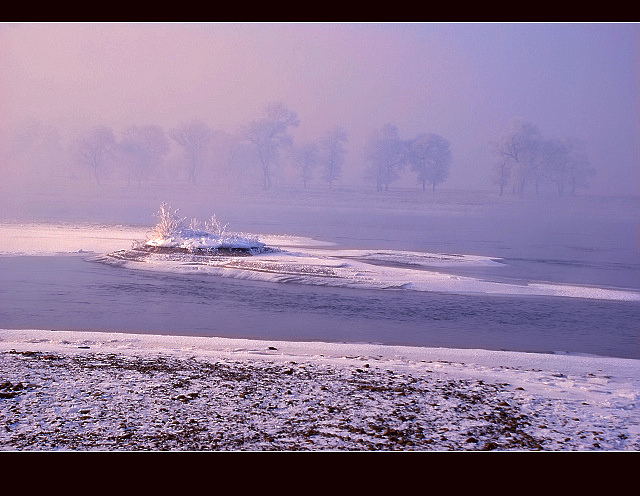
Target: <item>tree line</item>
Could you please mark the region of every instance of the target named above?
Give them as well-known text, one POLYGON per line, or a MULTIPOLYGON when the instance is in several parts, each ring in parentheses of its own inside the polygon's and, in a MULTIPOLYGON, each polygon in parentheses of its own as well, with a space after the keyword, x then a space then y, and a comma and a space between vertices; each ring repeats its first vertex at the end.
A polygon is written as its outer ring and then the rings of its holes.
MULTIPOLYGON (((27 175, 37 176, 38 172, 57 170, 70 166, 80 176, 90 175, 97 186, 115 178, 137 186, 171 168, 172 179, 176 180, 179 165, 185 181, 193 185, 199 184, 204 176, 209 182, 241 177, 260 184, 264 190, 270 189, 284 165, 295 172, 301 185, 306 188, 311 181, 320 180, 330 188, 341 180, 347 157, 348 132, 341 125, 328 129, 316 139, 303 142, 294 141, 293 130, 301 124, 297 113, 278 101, 267 105, 260 114, 233 134, 213 128, 198 118, 167 130, 155 124, 129 126, 117 134, 111 126, 99 125, 87 129, 72 138, 66 148, 54 127, 35 122, 23 127, 13 135, 12 157, 27 175)), ((363 176, 372 179, 379 191, 386 190, 406 166, 411 166, 424 190, 429 183, 433 188, 446 179, 451 158, 449 142, 440 136, 424 133, 411 140, 401 140, 395 126, 389 124, 372 132, 366 148, 363 176)))
POLYGON ((502 196, 507 188, 521 197, 525 195, 525 190, 532 189, 538 195, 543 187, 551 185, 561 197, 568 192, 574 196, 578 188, 585 188, 589 186, 589 179, 595 176, 596 172, 589 162, 585 149, 585 143, 574 137, 559 138, 543 136, 534 123, 515 120, 494 145, 494 153, 499 158, 493 168, 493 179, 502 196))
POLYGON ((118 138, 112 129, 106 126, 96 126, 74 140, 74 160, 84 168, 91 171, 96 184, 100 184, 109 167, 119 166, 121 171, 125 171, 129 182, 134 181, 139 184, 150 177, 156 169, 166 161, 172 144, 177 147, 187 181, 195 186, 203 175, 214 170, 228 174, 245 174, 248 169, 257 171, 264 189, 271 189, 276 168, 286 163, 297 169, 305 187, 312 178, 316 169, 321 168, 321 178, 331 186, 340 176, 346 153, 347 132, 339 126, 329 130, 316 141, 299 144, 294 142, 291 130, 299 125, 298 115, 281 103, 273 103, 266 106, 262 115, 245 125, 235 135, 214 129, 198 118, 164 132, 158 125, 130 126, 118 138))
MULTIPOLYGON (((204 176, 211 182, 241 176, 261 185, 264 190, 273 187, 274 179, 285 165, 296 172, 299 183, 306 188, 311 181, 319 179, 330 188, 341 179, 347 156, 348 132, 341 126, 333 127, 314 140, 298 143, 291 132, 301 124, 297 113, 278 101, 266 106, 260 114, 233 134, 213 128, 198 118, 167 130, 155 124, 129 126, 118 134, 109 126, 95 126, 72 138, 70 146, 65 149, 55 128, 34 123, 15 133, 12 144, 13 157, 26 172, 32 163, 40 163, 52 170, 64 162, 72 162, 77 169, 91 174, 93 181, 99 185, 113 176, 140 187, 142 183, 159 174, 162 167, 166 166, 171 150, 178 152, 170 166, 175 181, 176 163, 182 168, 183 179, 196 186, 204 176)), ((540 192, 541 188, 552 185, 560 195, 575 194, 578 188, 588 187, 588 180, 596 174, 588 160, 583 144, 576 138, 557 139, 543 136, 533 123, 515 121, 491 147, 497 160, 491 172, 501 195, 506 191, 522 196, 529 190, 540 192)), ((389 123, 371 132, 364 146, 362 158, 363 176, 375 185, 377 191, 384 192, 408 169, 414 174, 417 183, 424 191, 428 187, 433 191, 448 178, 453 156, 450 141, 437 133, 423 132, 406 139, 400 137, 397 126, 389 123)))
POLYGON ((197 118, 165 132, 157 125, 133 126, 125 130, 119 140, 111 128, 104 126, 93 127, 75 140, 75 160, 91 172, 95 181, 99 185, 108 167, 118 163, 121 170, 127 171, 128 180, 140 183, 151 175, 166 159, 172 144, 176 145, 181 155, 181 161, 188 182, 195 185, 200 181, 200 177, 213 169, 230 174, 245 172, 249 167, 258 172, 263 189, 271 189, 276 169, 286 163, 297 169, 305 187, 312 178, 315 170, 321 167, 322 179, 331 186, 340 176, 346 153, 344 145, 347 140, 347 132, 339 126, 329 130, 316 141, 300 144, 294 143, 291 130, 299 125, 298 115, 280 102, 267 105, 262 115, 242 127, 236 135, 214 129, 197 118))
POLYGON ((449 169, 452 159, 452 154, 449 140, 433 133, 422 133, 413 138, 403 139, 399 138, 398 128, 392 124, 386 124, 381 129, 374 131, 366 145, 365 154, 368 176, 375 180, 377 191, 387 191, 391 183, 399 179, 401 173, 408 165, 417 175, 417 180, 425 191, 428 183, 434 192, 437 185, 445 181, 449 174, 449 169))

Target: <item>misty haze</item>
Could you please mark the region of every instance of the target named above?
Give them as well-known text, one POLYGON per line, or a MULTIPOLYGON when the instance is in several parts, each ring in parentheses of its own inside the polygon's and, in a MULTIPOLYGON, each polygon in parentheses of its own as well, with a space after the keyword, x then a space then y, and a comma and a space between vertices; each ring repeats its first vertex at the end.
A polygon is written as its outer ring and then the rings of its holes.
MULTIPOLYGON (((284 344, 335 346, 378 346, 390 355, 395 348, 473 353, 497 352, 546 357, 588 357, 636 367, 640 358, 640 27, 636 24, 215 24, 112 24, 0 23, 0 331, 4 357, 17 346, 32 353, 31 343, 78 343, 93 353, 105 332, 113 342, 135 336, 255 340, 272 352, 284 344)), ((416 449, 565 449, 529 432, 515 445, 487 437, 484 443, 475 430, 463 445, 425 444, 412 436, 416 449)), ((197 445, 123 444, 124 449, 300 449, 299 444, 275 444, 273 432, 258 444, 199 440, 197 445)), ((395 435, 378 444, 305 444, 306 449, 405 449, 395 435)), ((605 449, 637 449, 640 430, 613 432, 605 449)), ((47 444, 4 433, 0 438, 2 449, 53 449, 47 444)), ((627 421, 638 426, 638 392, 634 381, 627 421)), ((68 449, 120 449, 96 441, 96 445, 65 445, 68 449)), ((592 441, 566 449, 594 449, 592 441)))

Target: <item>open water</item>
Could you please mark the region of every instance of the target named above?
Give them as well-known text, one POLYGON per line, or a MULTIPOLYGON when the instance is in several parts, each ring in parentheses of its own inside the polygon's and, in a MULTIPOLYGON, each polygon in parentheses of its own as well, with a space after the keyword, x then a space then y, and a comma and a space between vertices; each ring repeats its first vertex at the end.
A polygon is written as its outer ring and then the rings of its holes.
POLYGON ((87 255, 62 255, 58 256, 0 256, 0 329, 52 329, 252 338, 271 340, 360 342, 437 347, 475 348, 548 353, 579 353, 640 359, 640 303, 575 298, 465 295, 397 290, 374 290, 325 287, 229 279, 212 276, 171 274, 127 269, 94 262, 87 255))

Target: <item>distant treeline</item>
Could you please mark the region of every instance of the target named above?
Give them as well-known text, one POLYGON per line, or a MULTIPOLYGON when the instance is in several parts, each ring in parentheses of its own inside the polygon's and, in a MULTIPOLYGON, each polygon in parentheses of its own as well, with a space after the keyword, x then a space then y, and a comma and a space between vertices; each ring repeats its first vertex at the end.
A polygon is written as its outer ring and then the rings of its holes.
MULTIPOLYGON (((24 125, 11 136, 10 158, 16 177, 30 182, 69 181, 92 181, 99 185, 107 182, 141 186, 149 180, 225 186, 259 183, 263 189, 269 189, 284 177, 305 187, 312 181, 320 181, 330 188, 341 179, 347 156, 348 132, 341 125, 330 128, 315 140, 298 143, 291 132, 300 122, 297 114, 281 102, 266 105, 262 113, 234 134, 215 129, 198 118, 167 130, 155 124, 129 126, 117 134, 109 125, 96 126, 63 140, 56 128, 36 120, 24 125)), ((542 137, 533 124, 517 122, 494 145, 494 153, 498 160, 492 172, 501 196, 506 190, 523 196, 528 188, 539 192, 542 186, 552 184, 561 195, 588 186, 588 179, 595 174, 588 161, 581 144, 575 137, 562 140, 542 137)), ((377 191, 386 191, 409 168, 420 188, 434 190, 448 178, 453 156, 449 140, 435 133, 425 132, 403 140, 394 124, 387 124, 370 133, 359 162, 362 177, 376 187, 377 191)))
POLYGON ((579 139, 572 137, 561 139, 543 136, 533 123, 516 120, 494 145, 494 152, 498 159, 493 170, 494 183, 499 187, 500 196, 507 190, 522 197, 528 189, 539 193, 542 187, 553 186, 561 196, 566 193, 575 194, 578 188, 585 188, 589 186, 589 179, 595 175, 595 170, 591 165, 586 154, 584 144, 579 139))

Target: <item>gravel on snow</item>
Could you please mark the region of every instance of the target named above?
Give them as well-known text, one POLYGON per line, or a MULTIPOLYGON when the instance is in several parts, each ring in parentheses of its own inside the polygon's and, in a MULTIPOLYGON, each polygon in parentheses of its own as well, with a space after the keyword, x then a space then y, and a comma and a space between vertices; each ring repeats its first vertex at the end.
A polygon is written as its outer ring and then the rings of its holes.
MULTIPOLYGON (((232 353, 212 355, 167 350, 117 350, 73 343, 69 347, 40 345, 35 338, 33 344, 7 343, 0 351, 0 450, 82 450, 136 451, 143 450, 290 450, 636 450, 640 447, 637 408, 604 408, 571 396, 561 399, 500 380, 501 375, 488 374, 485 380, 476 374, 465 374, 464 364, 435 359, 398 366, 396 362, 370 356, 344 356, 339 359, 299 359, 294 355, 280 355, 277 347, 266 344, 260 357, 234 358, 232 353)), ((582 381, 583 385, 607 382, 605 376, 594 371, 579 378, 537 369, 523 369, 506 370, 502 378, 514 378, 517 374, 534 375, 538 384, 582 381)))

